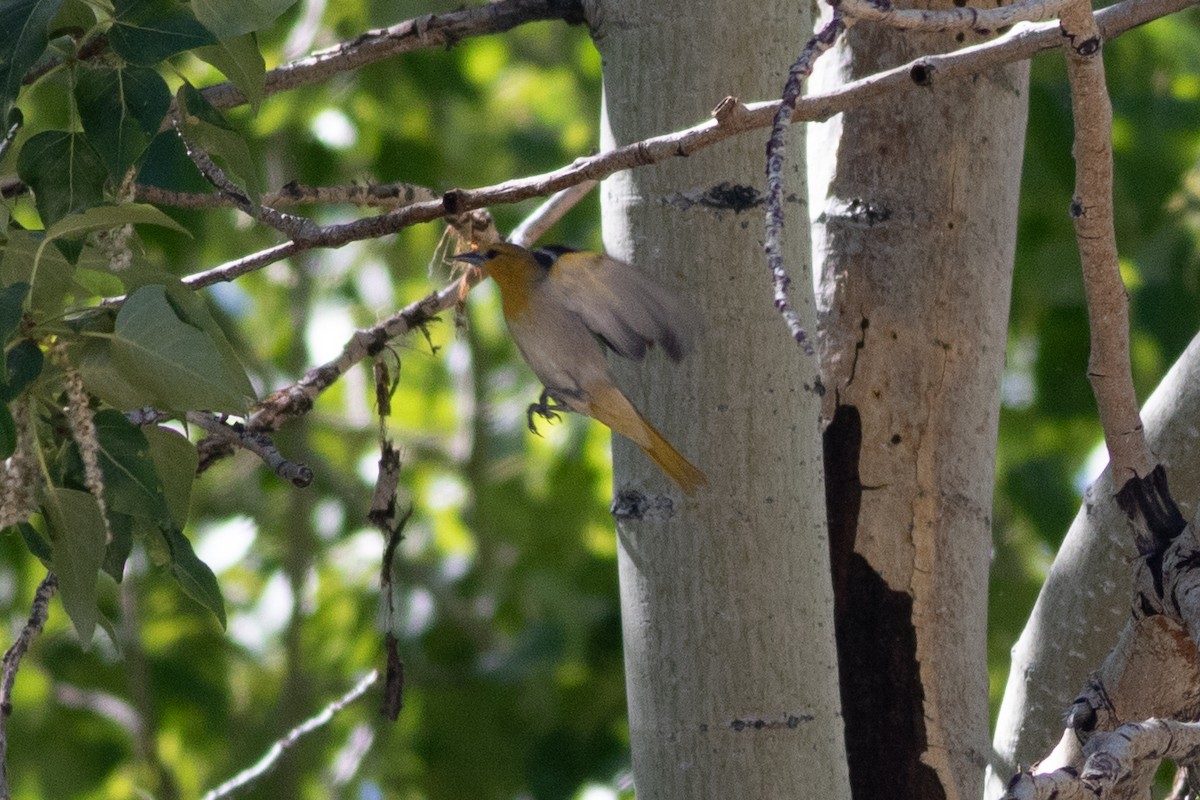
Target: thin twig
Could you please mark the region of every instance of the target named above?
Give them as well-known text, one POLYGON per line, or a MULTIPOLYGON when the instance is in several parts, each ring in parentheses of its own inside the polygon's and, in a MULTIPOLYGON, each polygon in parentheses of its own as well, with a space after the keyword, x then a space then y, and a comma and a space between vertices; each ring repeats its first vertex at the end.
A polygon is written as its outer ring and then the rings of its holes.
POLYGON ((33 640, 43 629, 49 613, 49 604, 58 587, 58 579, 54 572, 48 572, 37 588, 32 604, 30 616, 13 643, 4 654, 0 667, 0 799, 7 800, 10 796, 7 772, 7 721, 13 710, 12 701, 12 691, 21 662, 33 640))
POLYGON ((257 763, 204 795, 203 800, 219 800, 230 797, 251 785, 274 768, 281 757, 299 742, 302 737, 326 725, 337 713, 363 695, 378 678, 378 671, 372 670, 342 697, 326 706, 322 711, 289 731, 285 736, 275 742, 257 763))
POLYGON ((791 282, 785 268, 783 250, 783 236, 785 224, 784 196, 785 192, 783 167, 785 162, 787 134, 804 81, 811 73, 817 59, 833 45, 851 22, 844 19, 839 9, 835 7, 831 19, 805 46, 790 70, 774 120, 766 148, 767 167, 766 226, 764 249, 771 272, 774 303, 792 336, 808 356, 815 356, 815 350, 796 311, 791 307, 787 292, 791 282))
POLYGON ((313 471, 305 464, 288 460, 283 456, 264 432, 251 429, 243 423, 230 423, 209 412, 192 411, 187 413, 187 420, 197 425, 210 434, 253 453, 263 460, 278 476, 288 481, 297 488, 305 488, 311 484, 314 478, 313 471))
MULTIPOLYGON (((292 240, 183 279, 187 285, 197 288, 236 278, 307 249, 340 246, 349 242, 391 234, 407 227, 476 209, 548 195, 588 180, 600 180, 616 172, 677 157, 684 157, 737 134, 772 125, 781 101, 744 104, 714 120, 683 130, 622 146, 588 158, 582 158, 557 170, 473 190, 457 189, 447 192, 440 201, 424 201, 377 216, 326 228, 302 244, 292 240)), ((901 90, 932 86, 941 81, 969 76, 1061 46, 1058 24, 1050 23, 1020 29, 995 40, 940 56, 922 57, 907 64, 847 84, 834 91, 798 99, 792 122, 824 120, 875 98, 901 90)), ((1111 37, 1152 20, 1198 4, 1199 0, 1126 0, 1096 13, 1103 35, 1111 37)))
POLYGON ((319 226, 308 218, 281 212, 259 201, 252 200, 248 193, 234 183, 214 161, 211 156, 190 137, 177 114, 171 123, 184 145, 187 155, 207 180, 217 189, 218 193, 251 218, 277 230, 297 241, 303 241, 319 233, 319 226))

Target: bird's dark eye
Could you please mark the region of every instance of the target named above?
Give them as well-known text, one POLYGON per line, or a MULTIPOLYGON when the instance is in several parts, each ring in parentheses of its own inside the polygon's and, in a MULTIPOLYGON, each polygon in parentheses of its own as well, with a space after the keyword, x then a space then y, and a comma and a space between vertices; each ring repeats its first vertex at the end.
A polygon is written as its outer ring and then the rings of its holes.
POLYGON ((493 248, 485 252, 484 255, 486 259, 494 259, 498 255, 498 251, 493 248))

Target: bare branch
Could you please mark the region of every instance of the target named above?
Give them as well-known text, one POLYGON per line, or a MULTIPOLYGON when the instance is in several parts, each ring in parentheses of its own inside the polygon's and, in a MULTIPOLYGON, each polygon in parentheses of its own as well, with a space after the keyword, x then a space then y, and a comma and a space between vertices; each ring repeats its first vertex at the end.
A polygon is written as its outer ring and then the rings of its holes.
MULTIPOLYGON (((243 423, 231 423, 209 412, 193 411, 187 413, 187 420, 200 427, 219 440, 222 444, 240 447, 253 453, 263 460, 278 476, 288 481, 297 488, 305 488, 312 484, 314 477, 313 471, 305 464, 288 460, 278 450, 270 439, 264 432, 251 429, 243 423)), ((205 465, 202 460, 201 471, 205 465)))
POLYGON ((1105 79, 1102 56, 1102 36, 1087 0, 1077 0, 1065 12, 1061 21, 1071 90, 1075 134, 1076 192, 1070 208, 1081 258, 1090 320, 1091 346, 1088 373, 1096 399, 1117 486, 1123 486, 1129 479, 1147 476, 1152 468, 1132 379, 1129 345, 1128 297, 1120 275, 1113 219, 1112 112, 1105 79))
POLYGON ((464 277, 410 305, 370 328, 357 331, 346 344, 338 357, 322 365, 309 369, 297 383, 274 392, 261 403, 247 422, 247 428, 256 431, 276 430, 285 420, 308 413, 317 397, 357 363, 382 351, 389 341, 431 322, 437 314, 455 306, 463 298, 465 290, 479 281, 483 276, 476 270, 469 273, 464 277))
MULTIPOLYGON (((402 53, 442 46, 452 46, 464 38, 505 32, 523 23, 557 19, 576 25, 584 21, 582 5, 578 0, 500 0, 483 5, 442 14, 429 14, 385 28, 367 32, 351 40, 267 72, 265 90, 267 95, 323 81, 339 73, 350 72, 364 66, 402 53)), ((203 89, 205 98, 217 108, 227 108, 243 104, 247 99, 229 82, 203 89)))
POLYGON ((1028 0, 994 8, 982 9, 969 6, 945 9, 896 9, 886 0, 832 0, 831 4, 847 17, 881 22, 896 28, 930 31, 971 30, 984 34, 1022 22, 1036 22, 1053 18, 1075 0, 1028 0))
POLYGON ((253 219, 273 228, 298 241, 303 241, 317 234, 319 227, 309 219, 277 211, 269 206, 253 199, 240 187, 235 184, 213 160, 210 155, 185 133, 177 113, 172 120, 173 127, 183 143, 188 156, 207 180, 231 203, 253 219))
POLYGON ((203 800, 219 800, 230 797, 236 793, 250 786, 274 768, 281 757, 299 742, 302 737, 325 726, 337 713, 363 695, 374 683, 378 677, 378 671, 372 670, 342 697, 326 706, 322 711, 289 731, 284 737, 276 741, 256 764, 204 795, 203 800))
MULTIPOLYGON (((513 203, 563 190, 589 180, 599 180, 619 171, 691 154, 737 134, 771 125, 781 106, 781 101, 748 104, 695 127, 639 141, 576 161, 557 170, 476 189, 454 189, 444 194, 440 201, 423 201, 377 216, 325 228, 303 243, 287 242, 184 279, 193 289, 236 278, 307 249, 340 246, 349 242, 392 234, 406 227, 497 204, 513 203)), ((1045 24, 1013 32, 987 43, 963 49, 946 55, 920 58, 908 64, 855 81, 828 93, 799 98, 791 122, 822 120, 890 92, 930 86, 946 79, 963 78, 1061 45, 1058 25, 1045 24)), ((1197 4, 1200 0, 1125 0, 1096 14, 1104 36, 1113 36, 1154 19, 1197 4)))
MULTIPOLYGON (((299 205, 354 205, 364 207, 397 208, 421 201, 436 200, 439 194, 425 187, 403 182, 380 184, 367 183, 344 186, 317 187, 291 182, 274 192, 264 194, 261 200, 262 204, 277 208, 299 205)), ((236 206, 235 200, 220 193, 179 192, 139 183, 135 188, 137 200, 158 205, 194 209, 228 208, 236 206)))
POLYGON ((7 772, 7 721, 12 712, 12 691, 21 662, 34 638, 41 633, 48 617, 50 601, 59 586, 57 576, 49 571, 36 590, 29 618, 16 639, 4 654, 0 667, 0 798, 7 800, 10 796, 7 772))

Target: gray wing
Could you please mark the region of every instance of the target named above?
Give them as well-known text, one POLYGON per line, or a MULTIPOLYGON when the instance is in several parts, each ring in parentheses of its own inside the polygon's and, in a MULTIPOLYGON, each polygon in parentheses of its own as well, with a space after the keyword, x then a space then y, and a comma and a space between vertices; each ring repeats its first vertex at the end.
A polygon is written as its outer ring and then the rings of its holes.
POLYGON ((551 267, 548 281, 553 290, 559 293, 562 304, 577 314, 591 332, 621 356, 635 360, 643 358, 649 346, 658 344, 672 360, 678 361, 690 350, 700 326, 700 314, 692 304, 628 264, 598 253, 564 252, 557 257, 551 267))

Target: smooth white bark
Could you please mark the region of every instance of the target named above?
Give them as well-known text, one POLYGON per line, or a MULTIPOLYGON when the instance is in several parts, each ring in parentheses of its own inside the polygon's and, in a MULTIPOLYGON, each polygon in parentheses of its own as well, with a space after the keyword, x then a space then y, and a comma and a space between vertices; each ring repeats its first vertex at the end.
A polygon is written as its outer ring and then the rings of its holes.
MULTIPOLYGON (((619 365, 618 377, 646 416, 708 476, 708 486, 688 500, 634 447, 619 439, 614 445, 624 636, 634 774, 639 798, 767 797, 848 798, 833 637, 828 553, 825 542, 816 365, 797 348, 772 306, 762 246, 763 137, 742 136, 695 155, 613 176, 603 186, 604 240, 609 252, 653 273, 697 303, 703 333, 696 353, 677 367, 655 353, 642 365, 619 365)), ((791 61, 812 30, 806 4, 766 1, 732 7, 721 0, 604 0, 590 6, 590 21, 605 64, 604 148, 696 123, 727 93, 750 99, 778 94, 791 61)), ((798 145, 791 172, 794 184, 791 249, 797 287, 796 305, 812 322, 806 213, 802 197, 802 148, 798 145)))

